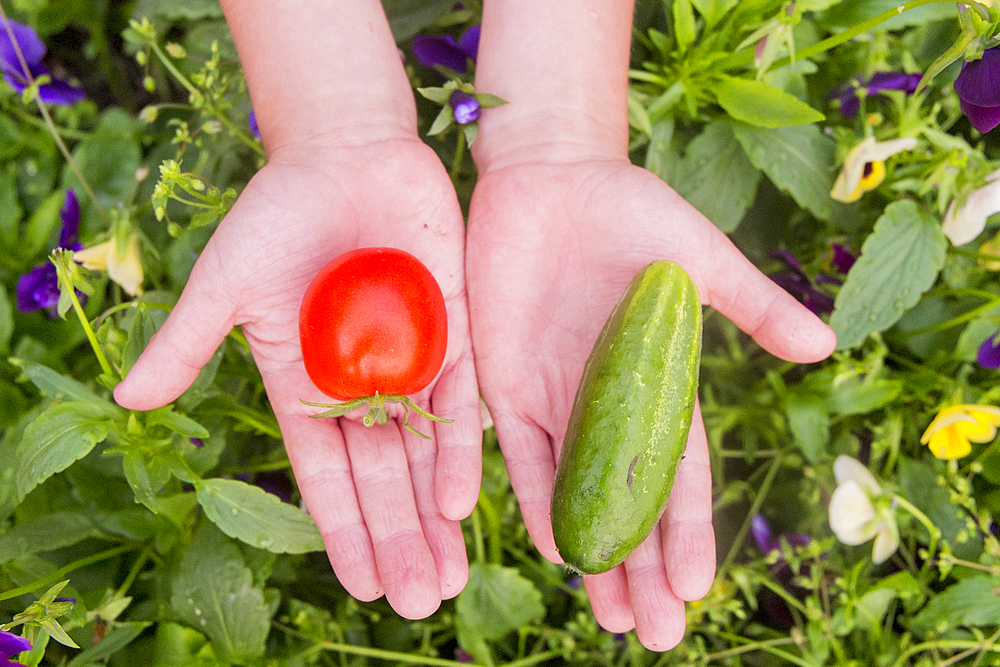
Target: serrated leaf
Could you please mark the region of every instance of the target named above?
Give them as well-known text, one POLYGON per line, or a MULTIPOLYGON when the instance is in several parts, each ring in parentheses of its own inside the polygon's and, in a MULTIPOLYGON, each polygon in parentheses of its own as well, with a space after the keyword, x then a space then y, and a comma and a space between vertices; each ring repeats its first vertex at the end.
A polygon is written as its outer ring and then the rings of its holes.
POLYGON ((684 157, 676 166, 671 184, 674 189, 725 233, 734 231, 753 202, 761 175, 759 170, 752 164, 735 138, 730 124, 723 122, 715 122, 707 124, 702 133, 689 143, 684 157))
POLYGON ((488 656, 483 656, 484 642, 496 640, 544 615, 545 611, 541 594, 529 580, 525 578, 514 568, 491 564, 476 564, 470 566, 468 583, 456 600, 456 628, 460 645, 483 662, 488 662, 488 656))
POLYGON ((163 426, 180 435, 189 438, 199 438, 204 439, 209 437, 209 431, 203 426, 186 415, 176 412, 171 404, 148 412, 145 414, 147 428, 158 425, 163 426))
POLYGON ((768 128, 775 128, 820 122, 826 118, 823 114, 797 98, 775 87, 759 81, 725 76, 721 76, 713 89, 716 94, 719 105, 734 118, 751 125, 768 128))
POLYGON ((69 402, 56 405, 44 411, 26 427, 22 438, 13 454, 12 473, 15 491, 9 499, 15 506, 33 489, 52 475, 61 471, 90 452, 96 444, 106 438, 111 426, 110 416, 95 409, 91 403, 69 402))
POLYGON ((121 413, 121 408, 94 394, 89 387, 70 377, 63 375, 48 367, 25 359, 10 359, 11 363, 19 367, 23 373, 36 387, 42 394, 56 401, 70 401, 90 404, 102 414, 113 416, 121 413))
POLYGON ((101 532, 87 515, 77 512, 64 511, 41 515, 19 523, 4 533, 0 535, 0 564, 22 557, 71 546, 85 539, 100 536, 101 532))
POLYGON ((263 654, 269 629, 270 613, 262 589, 252 586, 253 577, 236 545, 209 523, 203 523, 196 532, 192 543, 181 559, 172 587, 170 605, 179 618, 205 634, 211 639, 216 655, 221 659, 244 664, 257 664, 253 661, 263 654))
POLYGON ((814 125, 802 125, 771 129, 754 127, 743 124, 732 124, 734 135, 753 164, 767 175, 776 187, 789 193, 796 202, 821 220, 830 221, 839 205, 829 195, 834 179, 831 168, 835 158, 835 142, 814 125))
POLYGON ((861 344, 870 333, 884 331, 895 323, 905 312, 919 301, 922 293, 931 287, 943 266, 948 245, 939 221, 911 200, 900 200, 888 205, 876 223, 874 230, 863 245, 860 258, 853 265, 837 297, 830 323, 837 335, 839 349, 846 349, 861 344))
POLYGON ((226 534, 253 546, 276 553, 304 553, 325 550, 323 540, 312 518, 297 507, 283 502, 276 496, 258 487, 236 480, 214 478, 196 483, 197 497, 206 515, 226 534))
POLYGON ((932 597, 922 611, 913 618, 909 625, 920 632, 925 631, 938 630, 943 626, 949 630, 961 626, 994 626, 1000 624, 1000 599, 995 592, 1000 583, 998 577, 987 575, 972 575, 938 593, 932 597))

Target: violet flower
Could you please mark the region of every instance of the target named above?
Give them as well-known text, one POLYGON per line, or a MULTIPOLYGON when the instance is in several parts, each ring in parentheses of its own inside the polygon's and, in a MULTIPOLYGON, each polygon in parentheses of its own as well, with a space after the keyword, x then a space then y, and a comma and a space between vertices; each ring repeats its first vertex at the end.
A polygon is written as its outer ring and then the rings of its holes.
MULTIPOLYGON (((751 532, 762 552, 766 555, 776 551, 780 552, 782 539, 793 547, 804 547, 812 541, 808 535, 796 533, 779 536, 774 536, 766 519, 760 513, 752 516, 751 532)), ((775 623, 789 628, 796 624, 786 603, 778 594, 767 588, 762 588, 760 605, 775 623)), ((780 554, 770 568, 772 578, 787 591, 799 599, 804 599, 809 591, 794 583, 795 574, 788 562, 780 554)))
POLYGON ((1000 124, 1000 48, 992 48, 984 51, 981 60, 963 63, 961 71, 954 83, 954 89, 960 100, 960 108, 975 129, 982 133, 988 132, 1000 124))
POLYGON ((818 315, 832 312, 834 308, 834 300, 832 296, 818 290, 795 256, 790 252, 782 250, 776 250, 771 253, 772 257, 781 261, 788 267, 787 271, 780 272, 769 276, 773 281, 795 297, 812 312, 818 315))
POLYGON ((31 79, 36 79, 44 75, 50 76, 50 81, 39 86, 38 90, 42 101, 47 104, 69 106, 84 99, 86 95, 85 91, 54 77, 49 69, 42 64, 42 60, 46 53, 46 47, 36 32, 30 27, 7 18, 6 25, 0 19, 0 70, 5 81, 21 94, 29 85, 29 78, 26 74, 11 38, 16 41, 31 79))
POLYGON ((790 546, 799 547, 809 544, 812 540, 808 535, 795 533, 781 536, 774 536, 766 519, 761 514, 756 514, 752 516, 751 531, 755 540, 762 552, 768 554, 773 551, 781 549, 781 539, 783 538, 790 546))
POLYGON ((1000 368, 1000 329, 984 341, 977 350, 977 361, 981 366, 991 369, 996 369, 1000 368))
POLYGON ((846 83, 839 86, 832 92, 831 97, 840 101, 839 109, 842 116, 849 119, 854 117, 860 109, 859 91, 864 90, 866 96, 873 96, 883 91, 894 90, 900 90, 911 95, 916 89, 922 76, 920 73, 910 74, 899 72, 878 72, 873 74, 863 86, 856 83, 846 83))
POLYGON ((0 630, 0 667, 23 667, 22 663, 14 662, 11 658, 17 656, 22 652, 31 650, 32 646, 29 640, 25 638, 7 631, 0 630))
MULTIPOLYGON (((41 309, 47 310, 50 317, 54 317, 60 293, 56 268, 51 262, 46 261, 20 276, 16 288, 16 307, 23 313, 29 313, 41 309)), ((74 251, 80 250, 82 246, 75 239, 79 225, 80 213, 79 203, 72 189, 68 189, 64 205, 60 212, 62 228, 57 248, 63 248, 74 251)), ((82 302, 86 304, 86 295, 76 291, 82 302)))
POLYGON ((463 125, 469 124, 479 118, 481 111, 480 105, 477 99, 471 95, 458 90, 455 90, 449 98, 449 103, 453 110, 454 117, 457 123, 463 125))
POLYGON ((422 65, 432 68, 439 65, 446 67, 460 74, 465 73, 468 68, 468 59, 476 62, 480 33, 480 25, 470 27, 457 41, 452 35, 429 36, 423 35, 417 37, 413 40, 412 49, 415 56, 422 65))
POLYGON ((250 130, 254 137, 261 140, 261 135, 255 113, 252 109, 248 115, 247 122, 250 130))

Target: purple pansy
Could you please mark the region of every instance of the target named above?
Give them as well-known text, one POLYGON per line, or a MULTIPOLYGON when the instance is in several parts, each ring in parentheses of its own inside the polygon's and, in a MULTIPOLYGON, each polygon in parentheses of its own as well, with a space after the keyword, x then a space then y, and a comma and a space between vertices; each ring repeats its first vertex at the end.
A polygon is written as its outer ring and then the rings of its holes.
MULTIPOLYGON (((807 535, 797 533, 774 536, 767 520, 760 513, 752 516, 751 533, 764 555, 777 551, 780 553, 782 539, 793 548, 804 547, 813 540, 807 535)), ((761 592, 761 606, 773 621, 785 627, 792 627, 795 623, 786 603, 773 591, 764 587, 761 592)), ((787 561, 780 554, 770 568, 772 578, 790 593, 801 600, 810 592, 794 583, 795 573, 787 561)))
POLYGON ((893 90, 899 90, 911 95, 916 89, 922 76, 920 73, 909 74, 900 72, 877 72, 872 75, 866 84, 849 83, 841 84, 830 96, 840 100, 839 111, 846 118, 853 118, 860 109, 860 100, 858 93, 862 88, 867 96, 872 96, 882 91, 893 90))
POLYGON ((480 104, 476 98, 464 92, 456 90, 449 96, 449 103, 453 110, 454 117, 457 123, 463 125, 468 124, 478 119, 481 113, 480 104))
POLYGON ((811 538, 807 535, 797 533, 778 536, 773 535, 769 524, 765 518, 760 514, 756 514, 752 516, 751 531, 756 542, 762 551, 766 554, 781 548, 781 540, 784 539, 790 546, 797 547, 805 546, 811 542, 811 538))
POLYGON ((35 31, 30 27, 9 19, 5 23, 0 19, 0 67, 4 80, 20 94, 28 87, 29 82, 10 36, 16 41, 32 79, 45 75, 49 76, 51 80, 39 87, 39 94, 43 102, 55 105, 68 106, 80 101, 86 97, 85 91, 66 82, 55 78, 49 69, 41 63, 47 48, 35 31))
MULTIPOLYGON (((816 288, 816 283, 840 286, 842 282, 839 278, 824 274, 817 274, 813 279, 808 275, 796 257, 790 252, 783 250, 771 251, 771 257, 780 260, 787 266, 788 270, 773 274, 768 277, 795 297, 815 314, 819 315, 832 312, 834 308, 834 297, 816 288)), ((846 247, 839 244, 833 244, 833 257, 831 261, 837 272, 843 274, 848 272, 856 258, 846 247)))
POLYGON ((1000 329, 984 341, 977 350, 977 361, 981 366, 991 369, 996 369, 1000 368, 1000 329))
POLYGON ((975 129, 982 133, 988 132, 1000 124, 1000 47, 985 50, 980 60, 963 63, 961 71, 954 83, 954 89, 960 100, 961 109, 975 129))
MULTIPOLYGON (((29 313, 41 309, 47 310, 50 316, 54 316, 60 293, 56 268, 50 261, 33 268, 19 278, 16 288, 16 306, 22 313, 29 313)), ((60 212, 62 223, 62 229, 57 247, 75 251, 83 248, 75 239, 79 225, 80 213, 79 201, 71 188, 67 193, 64 205, 60 212)), ((78 295, 85 304, 87 297, 78 291, 78 295)))
POLYGON ((0 667, 23 667, 23 665, 10 659, 25 651, 30 651, 32 646, 29 640, 25 638, 7 631, 0 630, 0 667))
POLYGON ((468 59, 476 61, 478 47, 480 36, 480 25, 470 27, 457 41, 452 35, 429 36, 423 35, 417 37, 413 40, 412 49, 415 56, 422 65, 432 68, 439 65, 450 69, 457 73, 466 73, 468 66, 468 59))

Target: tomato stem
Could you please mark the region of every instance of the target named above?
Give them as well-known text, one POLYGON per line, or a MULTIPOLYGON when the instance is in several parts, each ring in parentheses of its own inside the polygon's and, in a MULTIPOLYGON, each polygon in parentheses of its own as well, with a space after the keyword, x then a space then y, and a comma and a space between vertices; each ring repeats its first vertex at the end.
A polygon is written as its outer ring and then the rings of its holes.
POLYGON ((453 420, 436 416, 423 409, 408 397, 404 395, 382 394, 377 393, 372 396, 352 399, 343 403, 328 404, 311 402, 300 399, 303 404, 313 407, 327 408, 324 412, 309 416, 314 418, 342 417, 363 407, 367 407, 368 411, 362 418, 362 422, 365 426, 370 427, 376 424, 383 425, 387 424, 388 417, 385 405, 389 403, 396 403, 401 404, 404 410, 403 426, 409 431, 425 439, 431 438, 427 435, 421 432, 409 424, 409 415, 411 410, 425 419, 442 423, 452 423, 453 420))

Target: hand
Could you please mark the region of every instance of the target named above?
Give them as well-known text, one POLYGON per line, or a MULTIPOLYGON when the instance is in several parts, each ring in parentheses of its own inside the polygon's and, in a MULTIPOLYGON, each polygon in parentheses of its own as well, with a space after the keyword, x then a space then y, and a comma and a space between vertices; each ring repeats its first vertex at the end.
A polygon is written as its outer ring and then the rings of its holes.
MULTIPOLYGON (((836 342, 831 330, 759 271, 712 224, 651 173, 621 159, 576 157, 545 163, 542 148, 533 157, 482 170, 471 206, 467 246, 467 267, 471 324, 481 391, 490 410, 528 532, 544 557, 561 563, 554 544, 549 516, 555 466, 584 364, 608 315, 637 270, 656 259, 672 259, 685 268, 698 286, 703 302, 722 312, 770 352, 789 360, 808 363, 829 355, 836 342)), ((670 500, 658 528, 623 564, 606 574, 584 577, 597 621, 607 630, 621 633, 635 627, 640 641, 651 650, 668 650, 683 638, 685 623, 684 601, 702 598, 711 587, 715 569, 714 535, 711 524, 711 483, 706 434, 698 410, 670 500)))
POLYGON ((403 137, 319 151, 281 148, 247 186, 200 256, 177 306, 115 393, 118 403, 130 409, 152 409, 172 401, 187 388, 233 326, 242 326, 271 401, 301 493, 323 536, 333 568, 347 591, 363 601, 383 595, 404 618, 425 618, 464 587, 468 573, 465 544, 458 520, 468 516, 477 501, 481 468, 481 418, 469 337, 463 261, 464 225, 452 186, 437 156, 415 137, 403 137), (353 248, 391 245, 408 251, 425 263, 439 282, 447 303, 449 345, 442 373, 415 400, 435 414, 455 420, 450 424, 435 424, 411 414, 415 428, 433 437, 428 442, 401 428, 401 412, 386 425, 366 429, 359 421, 361 413, 338 419, 309 419, 318 410, 300 404, 300 399, 329 402, 312 384, 304 369, 298 338, 298 310, 304 291, 314 275, 331 259, 353 248))

